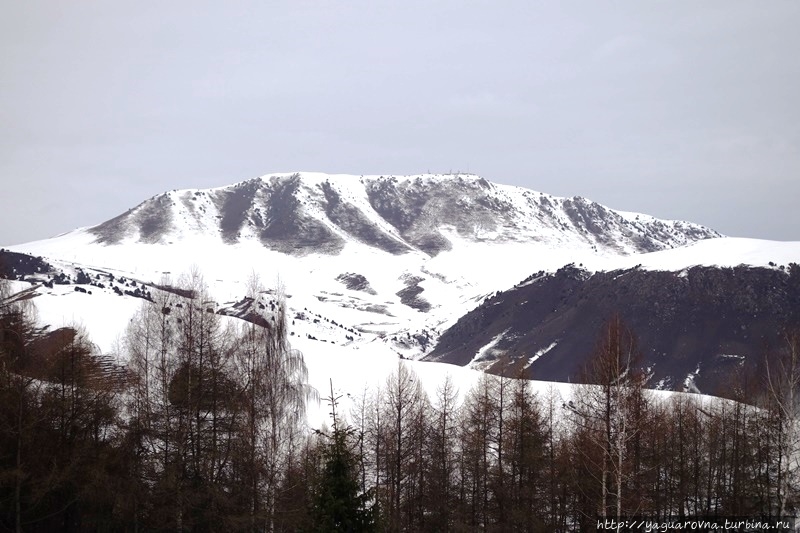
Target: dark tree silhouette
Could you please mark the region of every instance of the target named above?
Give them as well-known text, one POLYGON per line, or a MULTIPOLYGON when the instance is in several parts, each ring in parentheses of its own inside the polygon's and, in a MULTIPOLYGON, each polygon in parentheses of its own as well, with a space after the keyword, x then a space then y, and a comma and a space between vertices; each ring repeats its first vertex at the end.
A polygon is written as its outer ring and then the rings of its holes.
POLYGON ((332 381, 330 395, 326 400, 330 406, 333 425, 329 434, 321 433, 324 440, 322 456, 323 466, 315 492, 312 515, 314 523, 313 530, 317 532, 361 532, 376 531, 375 510, 371 491, 361 493, 359 479, 359 461, 355 451, 358 444, 354 428, 346 424, 337 413, 337 407, 340 396, 335 396, 332 381))

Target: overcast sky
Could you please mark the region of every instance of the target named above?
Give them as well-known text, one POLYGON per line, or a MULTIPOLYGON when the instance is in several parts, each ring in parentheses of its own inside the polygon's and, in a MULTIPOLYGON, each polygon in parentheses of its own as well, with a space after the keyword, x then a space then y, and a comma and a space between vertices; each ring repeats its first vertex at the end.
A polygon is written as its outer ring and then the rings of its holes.
POLYGON ((466 170, 496 182, 522 186, 561 196, 581 195, 614 208, 703 223, 729 235, 800 241, 800 15, 800 1, 643 2, 426 1, 134 1, 0 0, 0 244, 16 244, 103 222, 163 190, 221 186, 271 172, 300 170, 360 174, 401 174, 466 170))

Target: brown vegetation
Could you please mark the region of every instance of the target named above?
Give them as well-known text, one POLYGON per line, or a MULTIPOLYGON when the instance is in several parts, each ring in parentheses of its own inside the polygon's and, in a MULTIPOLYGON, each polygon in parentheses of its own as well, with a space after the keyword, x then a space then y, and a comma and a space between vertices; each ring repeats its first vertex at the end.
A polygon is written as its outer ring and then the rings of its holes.
MULTIPOLYGON (((534 395, 526 381, 485 374, 460 403, 452 381, 443 382, 433 400, 427 397, 414 373, 401 362, 380 390, 366 391, 345 422, 341 412, 327 435, 310 435, 300 430, 307 391, 302 355, 289 347, 283 303, 273 316, 232 329, 207 310, 203 281, 196 273, 178 284, 195 296, 190 300, 162 291, 132 321, 123 345, 129 362, 125 379, 111 378, 85 334, 64 332, 45 341, 21 303, 9 304, 8 293, 0 297, 0 529, 21 531, 328 531, 343 527, 351 531, 594 531, 597 516, 641 515, 662 519, 703 515, 784 516, 796 512, 798 503, 798 360, 800 336, 790 331, 768 357, 768 392, 758 406, 678 394, 668 401, 643 389, 636 361, 639 353, 634 333, 616 316, 603 326, 586 370, 591 385, 562 400, 555 394, 534 395)), ((264 292, 254 278, 247 296, 256 302, 264 292)))

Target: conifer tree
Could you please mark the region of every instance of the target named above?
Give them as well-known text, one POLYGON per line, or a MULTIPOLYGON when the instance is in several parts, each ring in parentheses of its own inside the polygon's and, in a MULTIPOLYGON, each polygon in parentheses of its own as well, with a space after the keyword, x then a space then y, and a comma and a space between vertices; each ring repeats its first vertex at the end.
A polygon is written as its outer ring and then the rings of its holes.
POLYGON ((331 395, 327 399, 330 406, 333 425, 330 434, 324 435, 323 466, 315 493, 312 514, 314 522, 314 532, 367 532, 376 530, 374 505, 370 504, 372 497, 371 492, 360 493, 358 458, 353 450, 355 430, 339 418, 336 411, 339 397, 335 396, 331 381, 331 395))

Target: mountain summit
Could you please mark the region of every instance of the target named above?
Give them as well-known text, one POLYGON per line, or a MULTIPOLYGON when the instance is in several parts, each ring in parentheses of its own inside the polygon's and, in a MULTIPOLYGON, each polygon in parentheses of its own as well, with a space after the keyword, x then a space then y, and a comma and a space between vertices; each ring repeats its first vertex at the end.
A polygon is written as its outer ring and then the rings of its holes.
POLYGON ((495 184, 475 175, 357 176, 309 173, 272 174, 220 188, 201 190, 177 190, 157 195, 125 213, 88 230, 101 243, 110 245, 134 242, 165 243, 198 234, 217 235, 221 242, 229 244, 253 240, 272 250, 295 255, 314 253, 338 254, 348 242, 358 242, 394 255, 417 251, 432 257, 453 247, 453 237, 472 242, 527 242, 570 243, 621 254, 658 251, 721 235, 706 227, 685 222, 660 220, 646 215, 616 211, 581 197, 560 198, 522 188, 495 184))

